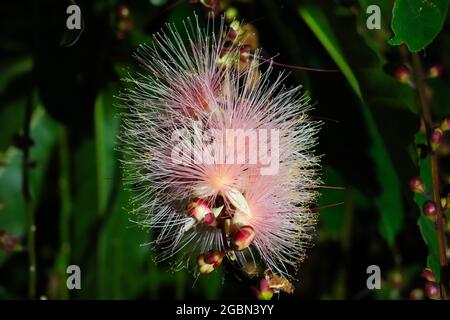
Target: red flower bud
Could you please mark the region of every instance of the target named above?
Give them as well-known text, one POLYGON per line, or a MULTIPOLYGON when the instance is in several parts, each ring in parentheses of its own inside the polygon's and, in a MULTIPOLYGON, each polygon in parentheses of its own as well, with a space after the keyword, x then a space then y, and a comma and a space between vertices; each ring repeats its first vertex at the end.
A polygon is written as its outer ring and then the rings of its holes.
POLYGON ((13 251, 18 243, 18 240, 14 235, 10 234, 4 230, 0 230, 0 248, 1 248, 7 252, 9 253, 13 251))
POLYGON ((213 265, 206 262, 205 259, 204 255, 200 255, 197 259, 197 263, 199 270, 200 273, 203 274, 208 274, 214 271, 215 269, 213 265))
POLYGON ((436 204, 432 201, 428 200, 423 204, 423 213, 428 217, 434 221, 436 220, 437 212, 436 204))
POLYGON ((411 79, 411 73, 410 69, 405 66, 401 65, 403 66, 399 66, 395 71, 395 78, 402 83, 410 83, 411 79))
POLYGON ((428 281, 425 285, 425 292, 428 298, 434 300, 439 300, 440 298, 440 288, 438 284, 434 282, 428 281))
POLYGON ((255 293, 258 299, 261 300, 268 300, 272 299, 274 292, 270 287, 270 284, 268 280, 266 279, 261 279, 259 283, 259 288, 255 290, 255 293))
POLYGON ((412 178, 411 178, 409 182, 410 189, 415 193, 418 193, 423 194, 425 191, 425 185, 421 178, 417 176, 416 176, 412 178))
POLYGON ((236 226, 233 231, 231 237, 231 244, 233 249, 237 251, 241 251, 244 250, 250 246, 253 241, 255 237, 255 233, 254 229, 250 226, 246 226, 238 227, 236 226))
POLYGON ((421 276, 426 279, 426 280, 431 282, 435 282, 436 280, 435 276, 431 269, 427 268, 424 268, 422 271, 421 276))
POLYGON ((213 266, 214 268, 218 268, 221 264, 224 256, 226 254, 223 252, 211 251, 205 256, 204 261, 208 264, 214 265, 213 266))
POLYGON ((188 205, 188 213, 198 221, 206 225, 214 227, 217 226, 217 222, 215 217, 214 214, 209 206, 208 202, 204 199, 196 198, 188 205))
POLYGON ((431 135, 431 140, 430 138, 431 145, 431 149, 434 151, 439 147, 442 141, 443 133, 443 132, 440 128, 436 128, 431 135))
POLYGON ((228 35, 229 39, 234 40, 232 41, 236 40, 237 36, 237 32, 235 30, 231 29, 230 29, 228 33, 228 35))
POLYGON ((436 78, 442 75, 443 71, 443 66, 441 64, 437 64, 433 66, 428 70, 428 77, 431 78, 436 78))
POLYGON ((125 19, 129 17, 130 13, 129 7, 125 5, 119 5, 117 8, 117 16, 121 19, 125 19))

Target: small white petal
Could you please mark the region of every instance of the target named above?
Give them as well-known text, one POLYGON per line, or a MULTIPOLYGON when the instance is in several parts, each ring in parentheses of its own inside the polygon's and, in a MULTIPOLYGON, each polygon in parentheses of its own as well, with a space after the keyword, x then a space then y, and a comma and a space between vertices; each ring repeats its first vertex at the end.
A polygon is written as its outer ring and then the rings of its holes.
POLYGON ((211 210, 215 217, 217 218, 220 214, 224 206, 223 205, 217 208, 212 208, 211 210))
POLYGON ((249 216, 251 216, 251 214, 249 206, 246 199, 245 198, 240 191, 235 188, 229 188, 231 189, 227 190, 225 195, 227 199, 231 202, 236 209, 249 216))
POLYGON ((183 228, 183 231, 186 232, 192 228, 196 223, 196 219, 191 217, 188 221, 187 220, 183 228))

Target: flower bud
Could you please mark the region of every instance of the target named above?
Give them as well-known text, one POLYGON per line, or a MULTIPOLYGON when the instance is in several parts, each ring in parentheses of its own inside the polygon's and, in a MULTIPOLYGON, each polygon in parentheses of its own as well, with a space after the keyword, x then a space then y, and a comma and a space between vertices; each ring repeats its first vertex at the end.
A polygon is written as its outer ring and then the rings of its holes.
POLYGON ((425 292, 428 298, 434 300, 439 300, 440 298, 440 289, 438 284, 434 282, 428 281, 425 285, 425 292))
POLYGON ((207 264, 211 264, 216 269, 221 265, 223 258, 225 254, 224 252, 212 251, 211 251, 205 256, 204 260, 207 264))
POLYGON ((234 41, 235 39, 236 41, 237 36, 237 32, 235 30, 231 29, 228 31, 228 35, 229 39, 234 41))
POLYGON ((404 83, 410 83, 411 79, 411 73, 410 69, 405 66, 401 65, 403 66, 399 66, 395 71, 395 77, 399 82, 404 83))
POLYGON ((270 288, 270 284, 268 280, 266 279, 261 279, 259 283, 259 288, 255 290, 255 293, 258 299, 261 300, 271 300, 273 296, 274 291, 270 288))
POLYGON ((446 212, 448 208, 448 199, 446 197, 442 197, 441 200, 441 204, 442 212, 446 212))
POLYGON ((120 19, 124 19, 128 18, 130 14, 130 10, 128 6, 124 5, 119 5, 117 8, 117 15, 120 19))
POLYGON ((421 178, 417 176, 416 176, 412 178, 411 178, 409 182, 410 189, 415 193, 417 193, 421 194, 425 193, 425 185, 421 178))
POLYGON ((433 201, 427 200, 423 205, 423 213, 429 218, 434 221, 436 220, 437 214, 437 210, 436 205, 433 201))
POLYGON ((197 259, 197 263, 199 270, 200 273, 203 274, 208 274, 214 271, 215 269, 213 264, 210 264, 205 261, 205 259, 204 255, 200 255, 197 259))
POLYGON ((433 66, 428 70, 428 77, 431 78, 436 78, 442 75, 443 71, 443 66, 441 64, 437 64, 433 66))
POLYGON ((427 281, 431 282, 435 282, 436 280, 435 276, 431 269, 427 268, 424 268, 422 271, 421 276, 422 277, 426 279, 427 281))
POLYGON ((217 221, 213 213, 211 212, 207 214, 206 214, 202 221, 201 222, 206 225, 213 227, 216 227, 217 225, 217 221))
POLYGON ((214 214, 210 208, 208 203, 206 200, 199 198, 195 198, 188 206, 188 211, 190 215, 191 216, 197 220, 197 221, 209 226, 216 226, 217 222, 214 214))
POLYGON ((242 227, 235 226, 231 236, 231 245, 234 250, 239 251, 240 251, 244 250, 250 246, 253 241, 255 237, 255 233, 254 229, 250 226, 246 225, 248 226, 240 226, 242 227))
POLYGON ((439 147, 442 141, 443 133, 443 132, 440 128, 436 128, 431 135, 430 141, 431 145, 431 149, 434 151, 439 147))

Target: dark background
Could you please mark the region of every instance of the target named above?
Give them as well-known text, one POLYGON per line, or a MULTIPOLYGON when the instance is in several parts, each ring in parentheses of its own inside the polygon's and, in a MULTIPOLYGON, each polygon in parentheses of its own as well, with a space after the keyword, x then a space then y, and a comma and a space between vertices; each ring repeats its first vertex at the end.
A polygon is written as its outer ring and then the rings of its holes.
MULTIPOLYGON (((195 11, 204 22, 209 10, 201 4, 187 1, 141 0, 77 1, 83 16, 83 31, 66 30, 66 9, 71 1, 7 1, 1 3, 0 35, 0 228, 19 240, 12 253, 0 249, 0 299, 26 298, 28 283, 27 212, 21 189, 23 149, 28 147, 23 138, 26 109, 31 110, 30 181, 32 208, 36 220, 37 294, 51 299, 220 298, 252 298, 251 282, 238 280, 227 268, 196 280, 190 272, 171 273, 167 265, 154 265, 149 244, 151 233, 130 223, 127 208, 130 195, 122 186, 117 137, 120 122, 114 97, 123 85, 120 81, 129 71, 140 68, 132 55, 139 44, 152 42, 151 35, 169 22, 179 24, 195 11), (66 291, 66 267, 70 264, 79 265, 82 271, 82 290, 66 291), (120 14, 125 5, 130 11, 128 18, 120 14)), ((281 299, 368 299, 375 298, 408 299, 413 289, 423 287, 420 271, 426 264, 428 252, 416 222, 420 213, 408 184, 410 178, 419 173, 415 140, 420 124, 413 88, 394 79, 394 70, 409 59, 404 47, 389 47, 392 1, 370 1, 382 7, 382 29, 370 31, 365 26, 367 1, 298 1, 223 1, 222 12, 232 7, 239 9, 239 19, 252 23, 257 31, 262 54, 284 64, 340 70, 336 72, 303 71, 290 68, 289 85, 303 84, 315 103, 313 116, 325 122, 320 134, 318 151, 322 156, 324 185, 344 187, 342 191, 324 189, 318 207, 338 205, 320 210, 315 246, 309 250, 308 259, 301 265, 294 295, 282 294, 281 299), (314 21, 328 25, 327 34, 339 44, 341 55, 362 92, 360 96, 314 30, 298 9, 311 4, 323 19, 314 21), (372 292, 366 289, 366 268, 373 264, 380 266, 383 279, 382 290, 372 292)), ((450 111, 449 75, 450 37, 447 23, 442 33, 421 55, 425 70, 436 64, 444 65, 444 75, 427 83, 432 96, 432 109, 437 119, 450 111)), ((446 168, 448 160, 444 157, 441 164, 446 168)), ((275 67, 279 72, 287 68, 275 67)))

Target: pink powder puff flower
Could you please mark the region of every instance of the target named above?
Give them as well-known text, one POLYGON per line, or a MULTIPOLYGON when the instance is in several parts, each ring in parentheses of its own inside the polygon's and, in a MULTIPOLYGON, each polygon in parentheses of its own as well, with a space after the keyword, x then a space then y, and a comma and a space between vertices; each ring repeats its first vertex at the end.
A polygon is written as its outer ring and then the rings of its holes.
POLYGON ((138 223, 154 230, 158 261, 169 259, 176 262, 174 269, 198 264, 204 274, 216 269, 202 259, 207 252, 217 252, 239 267, 261 261, 266 268, 289 279, 308 248, 316 218, 309 208, 317 196, 315 188, 321 183, 317 173, 319 160, 314 151, 319 123, 308 118, 306 112, 310 110, 309 99, 301 93, 301 87, 285 88, 282 84, 285 77, 282 73, 272 81, 273 74, 271 65, 261 65, 257 51, 245 69, 238 63, 223 64, 223 52, 239 52, 239 43, 227 44, 223 41, 228 33, 222 22, 217 36, 209 29, 201 29, 196 18, 195 23, 187 23, 184 34, 169 25, 167 33, 157 33, 153 47, 147 47, 137 56, 151 74, 128 79, 133 83, 133 88, 123 94, 122 99, 128 109, 123 115, 124 120, 121 137, 125 154, 124 165, 126 179, 136 194, 132 200, 138 223))

